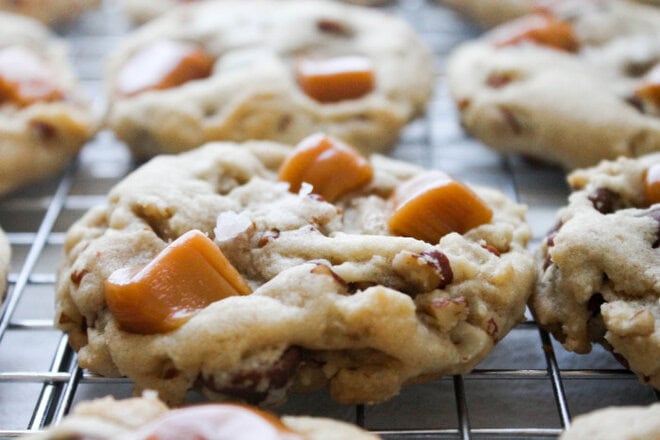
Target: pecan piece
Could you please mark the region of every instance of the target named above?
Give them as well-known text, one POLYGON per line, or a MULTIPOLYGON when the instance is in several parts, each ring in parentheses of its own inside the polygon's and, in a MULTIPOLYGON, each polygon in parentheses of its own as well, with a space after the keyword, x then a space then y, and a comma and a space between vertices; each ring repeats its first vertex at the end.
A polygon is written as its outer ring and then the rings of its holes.
POLYGON ((608 214, 613 212, 617 209, 620 204, 620 195, 617 193, 607 188, 599 188, 589 195, 588 198, 592 203, 596 210, 603 214, 608 214))
POLYGON ((240 399, 253 404, 257 404, 266 401, 271 393, 288 389, 303 360, 303 352, 301 348, 293 346, 286 349, 280 357, 272 364, 222 374, 224 380, 217 384, 218 377, 213 375, 199 378, 201 385, 214 392, 240 399))

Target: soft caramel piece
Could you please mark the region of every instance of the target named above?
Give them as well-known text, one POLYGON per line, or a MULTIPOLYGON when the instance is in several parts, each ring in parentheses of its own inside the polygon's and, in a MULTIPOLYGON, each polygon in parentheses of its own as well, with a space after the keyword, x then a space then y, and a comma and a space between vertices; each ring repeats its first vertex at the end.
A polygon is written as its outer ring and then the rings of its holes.
POLYGON ((570 22, 558 19, 549 14, 532 14, 527 16, 513 21, 499 28, 493 33, 492 38, 495 45, 499 47, 518 44, 525 41, 570 52, 577 52, 579 48, 579 42, 572 26, 570 22))
POLYGON ((373 170, 371 164, 353 148, 342 142, 322 134, 314 134, 302 140, 281 166, 279 172, 279 180, 290 183, 290 192, 298 192, 303 182, 310 183, 313 187, 312 192, 321 196, 331 202, 351 191, 358 189, 370 182, 373 177, 373 170))
POLYGON ((646 171, 644 181, 644 187, 646 199, 650 205, 660 203, 660 163, 658 163, 653 165, 646 171))
POLYGON ((297 82, 304 93, 313 99, 322 103, 332 103, 340 101, 359 98, 371 92, 375 86, 375 76, 371 62, 368 58, 360 56, 346 56, 320 60, 309 59, 300 61, 297 66, 296 75, 297 82))
POLYGON ((241 276, 212 241, 201 232, 194 230, 186 233, 173 242, 156 256, 150 263, 143 267, 131 267, 115 270, 105 282, 105 297, 108 307, 121 327, 127 331, 144 334, 163 333, 180 327, 196 313, 213 302, 232 296, 250 294, 250 289, 241 276))
POLYGON ((634 92, 636 96, 644 102, 648 102, 655 106, 660 108, 660 62, 655 67, 650 70, 644 77, 639 86, 634 92))
POLYGON ((465 233, 472 228, 491 221, 492 211, 473 191, 463 184, 453 179, 447 174, 437 171, 428 171, 417 176, 399 186, 392 195, 389 201, 392 213, 388 221, 388 225, 391 232, 396 235, 408 236, 432 243, 437 243, 441 237, 451 232, 465 233))
POLYGON ((57 101, 64 99, 64 93, 55 81, 56 75, 48 65, 33 52, 25 48, 17 46, 11 46, 0 49, 0 104, 9 102, 19 107, 27 106, 40 101, 47 102, 57 101))
POLYGON ((211 56, 201 49, 191 44, 167 40, 163 40, 152 44, 143 48, 131 57, 119 72, 117 80, 117 88, 120 94, 127 96, 132 96, 150 90, 161 90, 175 87, 192 80, 209 77, 213 68, 214 60, 211 56))
POLYGON ((185 439, 216 440, 251 440, 255 439, 264 440, 303 440, 302 436, 296 433, 283 424, 278 417, 259 409, 236 404, 203 404, 172 410, 163 414, 142 428, 130 438, 135 439, 162 440, 185 439))

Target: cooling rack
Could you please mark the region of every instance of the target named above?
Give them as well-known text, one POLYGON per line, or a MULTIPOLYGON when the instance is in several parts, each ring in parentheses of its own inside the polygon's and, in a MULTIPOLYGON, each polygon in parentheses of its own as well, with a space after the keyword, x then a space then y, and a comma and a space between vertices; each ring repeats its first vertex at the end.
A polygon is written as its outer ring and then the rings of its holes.
MULTIPOLYGON (((530 438, 555 438, 575 415, 609 405, 648 404, 660 399, 658 393, 638 383, 636 377, 616 363, 608 352, 597 348, 591 354, 580 356, 565 352, 545 331, 541 331, 528 313, 525 321, 516 327, 472 373, 404 388, 400 395, 386 403, 372 406, 347 406, 333 402, 325 392, 294 396, 276 412, 331 417, 356 423, 389 439, 427 439, 444 438, 475 439, 530 438)), ((75 402, 109 394, 125 398, 132 394, 129 380, 104 378, 80 369, 65 337, 52 326, 54 283, 66 229, 90 207, 104 202, 105 193, 135 167, 126 148, 105 130, 85 147, 74 164, 57 177, 0 200, 0 223, 7 233, 13 250, 7 299, 0 310, 0 438, 15 438, 59 421, 75 402)), ((444 170, 465 181, 493 186, 529 206, 528 218, 535 236, 530 246, 532 250, 554 222, 555 211, 564 204, 568 192, 562 170, 499 155, 463 135, 456 114, 445 88, 443 73, 445 56, 459 42, 477 35, 478 31, 449 10, 430 0, 402 0, 383 6, 409 21, 433 48, 438 68, 437 87, 426 116, 410 124, 391 156, 444 170)), ((103 58, 130 28, 113 2, 106 1, 99 10, 88 13, 75 25, 59 32, 71 44, 72 56, 82 82, 98 109, 102 108, 101 77, 103 58)))

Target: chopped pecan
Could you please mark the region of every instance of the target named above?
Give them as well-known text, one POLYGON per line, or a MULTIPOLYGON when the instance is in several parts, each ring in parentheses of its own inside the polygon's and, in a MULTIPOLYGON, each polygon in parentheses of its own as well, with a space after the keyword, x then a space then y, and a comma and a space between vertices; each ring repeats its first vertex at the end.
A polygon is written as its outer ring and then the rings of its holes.
POLYGON ((327 18, 322 18, 317 21, 317 28, 320 32, 342 37, 351 37, 352 33, 351 29, 344 24, 340 22, 333 19, 327 18))
POLYGON ((270 393, 288 388, 303 359, 303 352, 301 348, 293 346, 286 349, 277 361, 272 364, 228 373, 228 379, 216 384, 216 379, 213 375, 199 378, 201 385, 215 392, 243 400, 255 404, 266 401, 270 393))
POLYGON ((588 198, 592 203, 596 210, 603 214, 608 214, 613 212, 617 209, 620 204, 620 195, 617 193, 607 188, 599 188, 589 195, 588 198))

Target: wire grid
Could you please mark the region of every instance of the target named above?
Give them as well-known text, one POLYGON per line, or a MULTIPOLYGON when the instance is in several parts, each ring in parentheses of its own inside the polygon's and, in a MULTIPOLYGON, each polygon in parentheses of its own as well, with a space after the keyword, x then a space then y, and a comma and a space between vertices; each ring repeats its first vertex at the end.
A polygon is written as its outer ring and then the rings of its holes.
MULTIPOLYGON (((334 403, 325 391, 292 397, 277 413, 331 417, 352 422, 381 435, 384 439, 487 438, 555 438, 575 415, 609 405, 648 404, 660 399, 658 393, 639 384, 636 377, 613 361, 609 353, 597 348, 591 355, 579 356, 565 352, 546 332, 540 329, 527 313, 527 320, 516 327, 472 373, 406 387, 391 402, 370 406, 350 406, 334 403)), ((125 147, 104 130, 84 148, 76 161, 61 175, 5 198, 0 204, 0 223, 7 232, 13 250, 8 295, 0 313, 0 438, 14 438, 58 422, 75 402, 108 394, 126 398, 132 392, 128 379, 108 379, 83 370, 77 365, 75 353, 68 347, 67 338, 52 325, 54 284, 66 230, 87 209, 103 202, 107 191, 135 167, 125 147)), ((528 219, 534 231, 533 249, 553 223, 556 209, 564 204, 567 193, 563 172, 555 168, 526 162, 518 158, 504 158, 463 135, 440 73, 436 91, 425 117, 412 123, 404 132, 392 156, 444 170, 465 181, 496 187, 529 207, 528 219)), ((101 86, 102 58, 130 28, 109 0, 99 10, 88 14, 75 26, 61 32, 70 43, 75 66, 96 105, 102 108, 101 86)), ((459 42, 478 33, 446 8, 427 0, 403 0, 385 7, 411 22, 434 50, 439 71, 443 73, 445 55, 459 42)))

